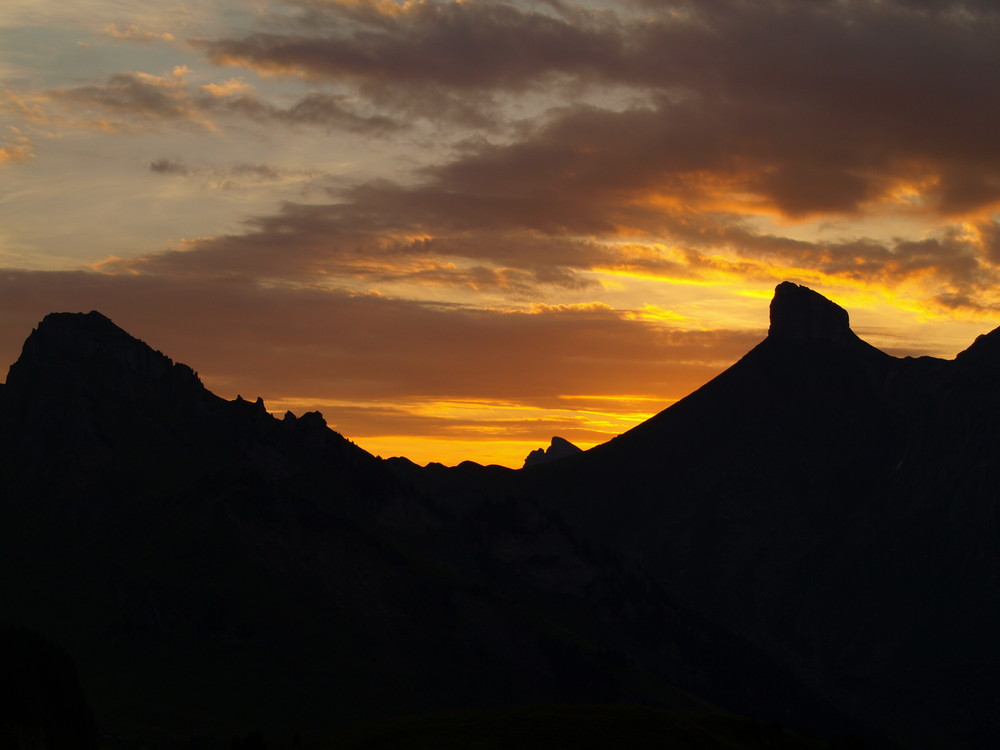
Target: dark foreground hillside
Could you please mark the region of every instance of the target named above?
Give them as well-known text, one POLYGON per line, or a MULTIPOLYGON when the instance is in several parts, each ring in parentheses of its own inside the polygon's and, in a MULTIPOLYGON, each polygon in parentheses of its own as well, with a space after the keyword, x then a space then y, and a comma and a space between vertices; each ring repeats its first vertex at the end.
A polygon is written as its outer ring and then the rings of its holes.
MULTIPOLYGON (((76 668, 102 744, 109 747, 219 747, 249 742, 334 744, 338 728, 368 720, 377 735, 392 716, 492 707, 637 704, 719 718, 748 705, 764 685, 780 708, 762 719, 790 716, 811 727, 830 722, 831 716, 783 667, 672 599, 648 576, 622 556, 577 540, 564 521, 513 495, 456 509, 400 478, 385 465, 327 428, 320 414, 274 419, 259 401, 224 401, 205 390, 194 372, 129 336, 100 314, 51 314, 32 333, 0 392, 0 608, 6 621, 63 648, 76 668)), ((542 737, 554 732, 547 709, 528 715, 542 737)), ((18 747, 28 747, 16 726, 6 736, 18 747)))
MULTIPOLYGON (((614 747, 636 750, 728 750, 822 750, 832 748, 830 743, 791 732, 775 724, 731 716, 696 714, 637 706, 548 706, 531 708, 508 708, 425 714, 347 726, 330 738, 333 746, 345 750, 504 750, 548 750, 565 747, 580 750, 603 750, 614 747)), ((858 748, 866 746, 857 739, 846 739, 837 744, 858 748)))
POLYGON ((890 358, 854 336, 845 311, 808 289, 782 283, 775 292, 769 336, 738 363, 692 395, 608 444, 513 471, 467 464, 451 469, 374 458, 328 428, 319 413, 272 418, 261 401, 224 401, 205 390, 194 372, 134 339, 98 313, 49 315, 30 336, 0 391, 0 607, 5 621, 62 648, 75 665, 101 743, 108 747, 540 747, 545 746, 722 748, 860 746, 859 734, 876 747, 988 748, 1000 734, 1000 556, 997 481, 1000 477, 1000 333, 984 336, 954 361, 890 358))
POLYGON ((684 400, 627 433, 587 453, 521 472, 519 488, 565 519, 575 534, 631 555, 675 598, 692 606, 709 621, 722 622, 790 670, 835 709, 875 732, 912 747, 996 747, 1000 732, 1000 330, 981 337, 954 360, 893 358, 862 342, 849 328, 847 312, 810 290, 787 283, 779 286, 772 304, 769 336, 726 372, 684 400))

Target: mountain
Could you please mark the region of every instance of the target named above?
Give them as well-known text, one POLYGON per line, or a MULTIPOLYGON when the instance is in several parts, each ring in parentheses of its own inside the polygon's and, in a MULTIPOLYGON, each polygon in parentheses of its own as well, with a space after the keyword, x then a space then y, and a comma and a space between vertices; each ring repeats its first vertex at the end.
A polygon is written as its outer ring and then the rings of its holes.
MULTIPOLYGON (((194 371, 133 338, 99 313, 52 313, 31 333, 0 394, 0 612, 11 632, 35 632, 72 658, 105 747, 215 747, 257 739, 287 745, 294 735, 319 743, 351 722, 374 721, 374 735, 389 716, 437 711, 460 722, 458 710, 489 707, 624 703, 660 707, 647 720, 654 737, 664 726, 714 737, 705 747, 727 747, 732 736, 749 736, 756 747, 780 739, 788 748, 817 745, 721 709, 747 707, 761 684, 772 686, 787 715, 818 725, 830 712, 781 667, 741 639, 668 596, 650 576, 618 554, 578 539, 564 521, 528 498, 512 495, 455 505, 455 492, 433 492, 405 475, 452 476, 400 462, 381 462, 330 429, 318 413, 274 419, 261 399, 225 401, 206 390, 194 371)), ((543 708, 524 715, 544 733, 565 720, 543 708)), ((497 467, 459 466, 461 477, 495 476, 497 467)))
POLYGON ((536 449, 530 452, 524 461, 523 468, 529 468, 544 463, 562 458, 582 452, 580 448, 567 440, 558 436, 555 436, 551 439, 549 447, 536 449))
POLYGON ((580 538, 617 550, 641 564, 670 596, 695 608, 708 622, 723 623, 786 668, 839 712, 906 747, 989 747, 1000 734, 1000 654, 994 646, 1000 627, 1000 557, 997 489, 1000 478, 1000 330, 984 336, 953 360, 889 357, 851 332, 846 311, 811 290, 785 282, 775 289, 768 337, 723 374, 653 418, 604 445, 517 475, 517 489, 563 519, 580 538))
POLYGON ((453 468, 374 458, 327 427, 319 413, 274 419, 260 399, 225 401, 206 391, 195 372, 133 338, 98 313, 49 315, 32 332, 0 392, 0 574, 4 624, 40 634, 72 657, 106 747, 218 747, 257 729, 273 744, 288 744, 293 732, 313 743, 349 747, 456 743, 510 746, 499 726, 526 721, 538 739, 573 721, 577 735, 607 746, 629 726, 646 728, 636 747, 699 736, 707 747, 830 746, 785 732, 776 725, 813 728, 826 738, 859 733, 881 747, 986 749, 1000 733, 1000 651, 1000 558, 997 492, 1000 464, 1000 330, 984 335, 953 360, 891 357, 855 336, 846 311, 808 288, 784 282, 774 291, 768 337, 717 378, 654 417, 604 445, 517 471, 468 463, 453 468))

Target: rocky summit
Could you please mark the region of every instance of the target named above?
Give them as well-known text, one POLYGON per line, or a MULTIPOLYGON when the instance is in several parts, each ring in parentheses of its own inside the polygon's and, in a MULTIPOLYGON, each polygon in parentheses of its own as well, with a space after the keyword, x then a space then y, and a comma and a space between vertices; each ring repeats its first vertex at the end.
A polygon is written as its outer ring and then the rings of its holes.
POLYGON ((856 337, 850 328, 848 312, 844 309, 811 289, 789 282, 783 282, 776 287, 770 306, 770 325, 768 333, 770 337, 794 341, 815 340, 840 341, 852 340, 856 337))
POLYGON ((530 452, 524 461, 523 468, 527 468, 562 458, 577 454, 583 452, 580 448, 569 441, 558 436, 554 436, 550 441, 550 445, 546 448, 539 448, 530 452))

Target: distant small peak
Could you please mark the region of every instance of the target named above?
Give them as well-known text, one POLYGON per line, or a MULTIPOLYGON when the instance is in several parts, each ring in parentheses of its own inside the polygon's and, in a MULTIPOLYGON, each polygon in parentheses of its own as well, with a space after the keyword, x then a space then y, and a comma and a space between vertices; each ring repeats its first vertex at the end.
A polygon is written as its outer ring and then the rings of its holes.
POLYGON ((527 468, 562 458, 582 452, 582 449, 563 438, 555 436, 551 440, 550 444, 546 450, 541 448, 531 451, 525 459, 524 464, 522 468, 527 468))
POLYGON ((846 310, 810 288, 785 281, 777 286, 770 305, 770 326, 768 334, 770 338, 791 341, 808 341, 823 340, 844 343, 856 341, 857 337, 850 329, 849 316, 846 310))

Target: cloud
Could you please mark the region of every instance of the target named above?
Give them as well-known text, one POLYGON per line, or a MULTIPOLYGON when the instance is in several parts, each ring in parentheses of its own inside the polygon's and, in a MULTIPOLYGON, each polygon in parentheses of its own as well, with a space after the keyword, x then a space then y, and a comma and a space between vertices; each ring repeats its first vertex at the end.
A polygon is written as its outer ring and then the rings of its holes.
POLYGON ((12 135, 6 138, 0 139, 0 166, 10 163, 25 162, 34 158, 34 144, 28 137, 21 135, 19 131, 15 128, 10 128, 12 135))
POLYGON ((209 129, 213 126, 190 95, 186 76, 189 69, 179 66, 168 75, 156 75, 138 72, 120 73, 111 76, 103 84, 93 84, 49 91, 47 97, 73 111, 75 115, 113 129, 145 124, 154 124, 170 121, 195 124, 209 129), (123 119, 108 122, 106 115, 123 119))
POLYGON ((576 72, 581 68, 599 69, 603 62, 621 54, 622 39, 612 27, 590 22, 598 16, 577 11, 575 23, 552 15, 499 2, 441 3, 421 1, 402 4, 370 0, 361 2, 304 3, 297 30, 281 34, 261 33, 238 39, 203 40, 198 43, 215 63, 245 66, 266 73, 284 73, 353 81, 369 91, 411 85, 466 90, 487 88, 521 90, 539 86, 539 76, 555 72, 576 72))
POLYGON ((320 93, 312 93, 302 97, 288 108, 280 108, 254 97, 245 95, 235 96, 222 101, 200 102, 205 111, 232 116, 237 115, 263 122, 271 121, 297 125, 314 125, 377 136, 384 136, 406 130, 408 126, 402 122, 380 114, 363 115, 351 110, 348 96, 320 93))
POLYGON ((102 29, 102 33, 115 39, 137 42, 170 41, 174 41, 175 37, 170 32, 162 32, 158 33, 145 30, 141 25, 136 23, 120 25, 116 23, 107 23, 102 29))
POLYGON ((552 289, 582 291, 600 288, 596 281, 583 277, 576 269, 545 259, 546 248, 565 256, 567 263, 579 264, 569 256, 569 242, 526 235, 478 236, 414 239, 403 236, 366 236, 355 227, 321 229, 304 216, 280 226, 276 221, 260 232, 195 240, 181 248, 137 258, 107 260, 95 266, 104 273, 137 273, 170 276, 280 280, 348 286, 353 282, 368 284, 410 283, 420 287, 459 287, 474 291, 498 291, 513 299, 532 300, 552 289))
MULTIPOLYGON (((70 114, 62 125, 90 127, 108 131, 158 129, 166 124, 212 132, 227 122, 241 123, 249 120, 264 124, 276 123, 297 126, 317 126, 376 136, 383 136, 405 130, 408 126, 384 115, 357 112, 347 96, 322 93, 308 93, 287 107, 277 106, 256 96, 249 85, 237 78, 217 83, 195 85, 188 81, 189 68, 179 67, 169 74, 157 75, 138 72, 124 72, 113 75, 103 82, 47 91, 33 96, 32 104, 38 111, 34 118, 51 119, 42 106, 47 102, 55 102, 70 114)), ((20 109, 27 105, 22 95, 20 109)))
MULTIPOLYGON (((777 281, 787 277, 878 284, 890 289, 917 284, 992 307, 996 281, 992 221, 945 224, 934 236, 885 242, 859 237, 822 242, 797 240, 753 230, 737 209, 764 199, 726 198, 726 191, 750 189, 762 177, 745 169, 746 157, 730 161, 708 146, 715 136, 668 125, 676 106, 665 103, 661 108, 610 112, 589 107, 574 108, 513 144, 469 146, 451 161, 422 169, 421 183, 405 185, 382 180, 339 189, 337 202, 322 204, 285 203, 278 213, 250 218, 245 233, 198 240, 176 250, 103 266, 103 270, 151 273, 237 275, 250 278, 303 280, 319 274, 328 282, 363 279, 373 283, 409 281, 422 285, 446 285, 503 291, 514 298, 525 298, 548 289, 587 290, 597 283, 588 272, 607 271, 688 281, 744 277, 777 281), (704 174, 709 164, 716 165, 714 176, 704 174)), ((833 192, 852 193, 856 184, 823 183, 827 201, 833 192)), ((779 189, 796 193, 794 178, 779 189)), ((811 200, 806 189, 790 200, 811 200)))
POLYGON ((350 86, 381 108, 427 102, 423 115, 441 120, 450 116, 442 101, 465 98, 475 106, 494 107, 496 95, 520 95, 543 89, 558 101, 580 101, 581 86, 592 104, 561 115, 520 151, 540 157, 535 173, 600 177, 601 155, 619 151, 637 179, 675 196, 695 190, 695 199, 735 203, 743 211, 772 211, 793 219, 832 213, 855 214, 889 200, 902 183, 922 185, 925 205, 954 217, 1000 204, 1000 149, 994 136, 1000 126, 1000 108, 985 93, 1000 74, 1000 48, 994 43, 1000 17, 987 3, 950 2, 768 2, 644 3, 642 13, 589 10, 557 4, 531 9, 505 2, 371 2, 303 2, 300 16, 279 31, 197 42, 212 61, 350 86), (599 92, 625 87, 647 103, 626 112, 608 112, 599 92), (598 158, 591 161, 556 148, 567 133, 578 143, 589 138, 598 158), (576 86, 572 98, 560 98, 560 84, 576 86))
POLYGON ((165 158, 161 158, 153 161, 148 165, 151 172, 161 174, 189 175, 190 171, 183 163, 178 160, 165 158))
POLYGON ((269 32, 192 41, 211 61, 300 78, 315 88, 285 106, 263 99, 240 77, 195 86, 182 74, 119 73, 102 82, 49 91, 43 97, 61 103, 77 121, 110 131, 171 126, 207 129, 249 121, 267 125, 315 127, 388 137, 412 128, 416 119, 503 135, 498 144, 481 144, 460 157, 427 170, 432 179, 417 192, 383 191, 385 200, 457 201, 457 210, 485 219, 502 197, 514 221, 541 231, 656 232, 661 209, 777 216, 800 221, 828 215, 857 216, 887 211, 932 211, 953 219, 985 216, 1000 205, 1000 105, 984 94, 1000 75, 1000 48, 994 43, 1000 17, 988 4, 935 2, 772 2, 640 3, 610 11, 554 3, 530 8, 507 2, 298 1, 282 14, 261 17, 269 32), (543 93, 553 106, 542 119, 531 98, 543 93), (523 120, 511 125, 515 105, 526 107, 523 120))
POLYGON ((24 123, 35 125, 44 125, 48 123, 48 118, 42 106, 46 98, 35 93, 17 91, 12 89, 2 89, 0 93, 0 111, 18 119, 24 123))
POLYGON ((939 290, 940 298, 951 300, 946 306, 954 308, 960 305, 970 310, 1000 310, 1000 298, 996 293, 1000 280, 1000 259, 997 255, 996 239, 1000 231, 998 221, 990 220, 946 225, 934 236, 917 239, 898 238, 886 243, 865 239, 846 240, 826 243, 795 241, 769 235, 755 235, 739 228, 720 231, 720 239, 726 238, 741 256, 764 264, 786 269, 792 267, 838 279, 899 289, 914 284, 939 290))
POLYGON ((329 179, 329 174, 316 170, 291 169, 271 164, 240 162, 224 166, 200 164, 196 166, 189 165, 179 158, 171 157, 164 157, 151 161, 148 165, 149 170, 155 174, 191 178, 197 179, 205 188, 216 190, 234 190, 252 187, 271 187, 293 185, 303 194, 314 192, 323 193, 323 183, 329 179))
POLYGON ((242 79, 238 78, 232 78, 220 83, 214 83, 204 84, 200 86, 200 90, 218 98, 224 98, 246 94, 252 91, 252 87, 242 79))

